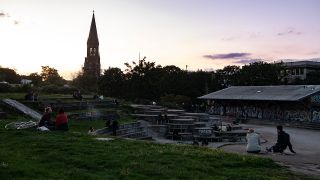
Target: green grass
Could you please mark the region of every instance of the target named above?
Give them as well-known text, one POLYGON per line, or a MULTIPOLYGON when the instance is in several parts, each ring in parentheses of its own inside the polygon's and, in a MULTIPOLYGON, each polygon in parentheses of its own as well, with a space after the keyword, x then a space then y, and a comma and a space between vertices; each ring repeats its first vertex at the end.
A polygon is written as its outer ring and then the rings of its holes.
POLYGON ((1 179, 127 179, 228 179, 290 179, 294 176, 285 169, 277 165, 270 159, 259 158, 252 156, 244 156, 233 154, 228 154, 222 151, 184 145, 162 145, 151 142, 117 139, 113 141, 105 142, 94 140, 95 137, 87 135, 88 126, 98 127, 103 126, 102 121, 70 121, 70 132, 40 132, 33 129, 23 130, 6 130, 2 127, 7 123, 16 119, 14 118, 6 120, 0 120, 0 171, 1 179))
MULTIPOLYGON (((0 179, 116 179, 302 179, 306 177, 293 174, 285 168, 276 164, 270 159, 226 153, 221 150, 215 150, 207 148, 184 145, 163 145, 152 142, 118 139, 108 142, 102 141, 98 141, 94 137, 87 134, 90 125, 96 129, 102 128, 105 122, 101 120, 88 121, 84 120, 69 120, 70 131, 66 132, 59 132, 55 131, 47 132, 41 132, 34 129, 22 130, 8 130, 4 129, 5 124, 14 121, 27 119, 25 117, 14 114, 9 114, 7 119, 0 119, 0 179)), ((126 111, 130 111, 129 107, 121 107, 116 111, 123 111, 119 123, 129 122, 133 121, 126 111)))

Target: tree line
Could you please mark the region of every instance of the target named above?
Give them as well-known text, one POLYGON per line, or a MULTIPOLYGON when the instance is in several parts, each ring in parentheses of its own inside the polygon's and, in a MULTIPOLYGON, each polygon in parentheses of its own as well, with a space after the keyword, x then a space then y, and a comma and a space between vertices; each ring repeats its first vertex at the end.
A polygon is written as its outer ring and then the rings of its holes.
POLYGON ((200 70, 196 71, 187 71, 173 65, 163 67, 153 62, 148 62, 145 58, 137 62, 125 63, 125 70, 123 71, 118 68, 110 68, 105 70, 99 79, 98 88, 101 93, 107 96, 110 96, 129 99, 137 99, 160 100, 169 96, 173 97, 177 96, 184 97, 188 97, 192 99, 208 93, 234 85, 276 85, 283 84, 281 73, 282 68, 283 68, 281 64, 277 64, 262 62, 256 62, 242 67, 236 66, 227 66, 222 69, 219 69, 215 71, 204 71, 200 70))
MULTIPOLYGON (((37 87, 50 89, 53 91, 68 83, 73 89, 78 89, 84 92, 89 92, 106 96, 126 99, 131 100, 172 101, 178 103, 189 102, 202 95, 231 86, 249 86, 278 85, 289 84, 285 80, 286 72, 282 63, 269 63, 261 61, 242 66, 225 66, 224 68, 213 71, 189 71, 183 70, 178 67, 173 65, 165 66, 158 65, 154 62, 148 61, 144 58, 136 62, 125 63, 125 70, 112 67, 105 69, 99 79, 90 76, 80 72, 73 80, 67 81, 61 77, 56 69, 48 66, 42 66, 42 70, 40 74, 36 73, 32 73, 27 76, 23 76, 16 73, 14 69, 0 68, 0 82, 5 81, 11 83, 17 83, 23 78, 32 80, 33 84, 37 87)), ((292 84, 320 84, 320 72, 316 71, 309 74, 306 80, 297 80, 290 83, 292 84)), ((60 91, 66 92, 64 89, 60 91)))

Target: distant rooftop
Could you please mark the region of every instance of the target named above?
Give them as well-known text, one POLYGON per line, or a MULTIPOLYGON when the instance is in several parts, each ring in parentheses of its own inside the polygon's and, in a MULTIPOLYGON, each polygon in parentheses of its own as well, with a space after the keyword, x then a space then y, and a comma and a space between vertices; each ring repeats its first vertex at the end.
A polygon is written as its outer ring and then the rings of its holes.
POLYGON ((252 100, 275 101, 298 101, 320 92, 320 85, 283 85, 279 86, 233 86, 199 97, 199 99, 220 100, 252 100))
POLYGON ((320 58, 315 58, 311 59, 300 60, 296 59, 283 59, 276 62, 283 62, 285 66, 290 67, 314 67, 319 68, 320 66, 320 58))

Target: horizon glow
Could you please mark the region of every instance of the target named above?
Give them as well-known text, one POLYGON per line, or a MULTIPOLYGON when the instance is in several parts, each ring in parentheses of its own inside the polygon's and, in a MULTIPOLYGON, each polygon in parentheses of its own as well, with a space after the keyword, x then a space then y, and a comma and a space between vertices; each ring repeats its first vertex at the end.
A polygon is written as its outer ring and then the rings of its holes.
POLYGON ((57 69, 61 75, 68 79, 72 78, 71 74, 81 70, 86 54, 86 46, 92 15, 94 9, 100 45, 100 52, 102 69, 113 67, 125 68, 124 63, 138 60, 139 51, 142 57, 146 56, 148 61, 153 61, 163 66, 168 65, 175 65, 184 70, 188 65, 188 70, 207 69, 218 69, 228 65, 242 65, 253 59, 264 59, 270 62, 282 59, 307 59, 320 57, 320 23, 318 19, 320 15, 320 0, 254 0, 115 0, 70 0, 66 1, 58 0, 54 1, 26 0, 0 0, 0 66, 14 68, 21 74, 27 74, 41 71, 41 66, 48 65, 57 69))

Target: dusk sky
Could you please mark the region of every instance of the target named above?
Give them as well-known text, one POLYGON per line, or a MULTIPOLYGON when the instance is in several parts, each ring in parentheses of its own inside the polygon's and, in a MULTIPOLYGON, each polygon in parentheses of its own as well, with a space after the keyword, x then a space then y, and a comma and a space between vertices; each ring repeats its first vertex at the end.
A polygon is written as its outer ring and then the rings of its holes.
POLYGON ((124 69, 124 63, 138 60, 139 52, 149 60, 162 65, 175 65, 184 69, 188 64, 188 70, 204 69, 204 70, 221 68, 227 65, 242 65, 256 59, 264 59, 271 62, 281 59, 308 59, 320 57, 320 0, 51 0, 0 0, 0 66, 13 68, 22 74, 27 74, 41 71, 41 66, 48 65, 57 69, 64 77, 69 78, 71 73, 79 71, 83 65, 86 54, 86 44, 89 32, 93 10, 95 10, 96 22, 100 45, 101 64, 103 69, 110 67, 118 67, 124 69))

